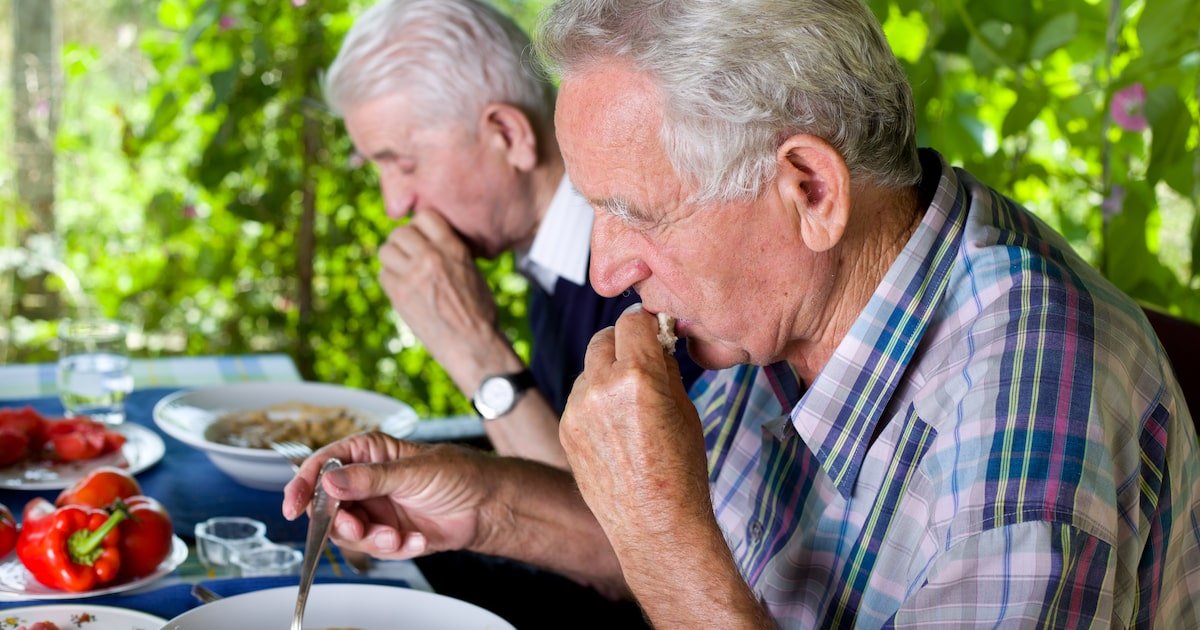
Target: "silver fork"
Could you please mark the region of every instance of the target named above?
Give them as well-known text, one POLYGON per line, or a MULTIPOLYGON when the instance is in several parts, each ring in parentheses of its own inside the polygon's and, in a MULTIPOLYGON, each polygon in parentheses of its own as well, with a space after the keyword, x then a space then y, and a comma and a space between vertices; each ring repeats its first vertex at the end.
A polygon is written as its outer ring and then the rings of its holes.
POLYGON ((300 442, 287 440, 283 441, 271 441, 269 444, 273 450, 287 459, 294 469, 298 469, 305 459, 312 455, 313 451, 308 445, 300 442))
MULTIPOLYGON (((278 442, 274 441, 269 442, 272 449, 287 459, 294 469, 298 469, 305 459, 312 455, 313 451, 311 447, 301 442, 287 440, 278 442)), ((344 549, 340 549, 343 558, 354 573, 362 575, 367 573, 371 568, 371 556, 364 552, 344 549)))
POLYGON ((329 458, 322 466, 316 480, 316 487, 312 500, 312 505, 305 546, 295 608, 290 630, 303 630, 303 619, 308 596, 322 549, 325 545, 331 529, 333 519, 340 502, 326 493, 321 483, 322 476, 327 472, 341 466, 341 462, 335 458, 329 458))

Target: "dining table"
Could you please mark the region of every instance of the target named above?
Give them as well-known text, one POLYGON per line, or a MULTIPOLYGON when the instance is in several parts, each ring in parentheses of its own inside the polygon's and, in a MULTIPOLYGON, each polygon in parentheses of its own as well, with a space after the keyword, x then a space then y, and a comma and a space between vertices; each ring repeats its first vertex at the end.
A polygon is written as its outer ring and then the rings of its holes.
MULTIPOLYGON (((156 426, 151 414, 157 401, 179 390, 238 383, 303 381, 291 358, 280 353, 232 356, 197 356, 132 359, 135 388, 125 401, 127 423, 136 423, 160 435, 166 448, 161 460, 136 476, 144 494, 159 500, 171 515, 176 535, 189 547, 188 557, 170 574, 134 590, 71 600, 44 602, 0 592, 0 617, 6 608, 44 603, 84 602, 136 610, 169 619, 202 604, 190 591, 198 582, 222 596, 298 583, 296 575, 245 577, 205 566, 196 556, 195 525, 215 516, 242 516, 264 522, 269 540, 302 549, 307 525, 307 516, 288 522, 281 514, 282 493, 254 489, 240 485, 215 467, 202 452, 167 435, 156 426)), ((29 407, 54 418, 64 413, 56 392, 55 363, 0 365, 0 408, 29 407)), ((375 560, 365 572, 356 574, 334 546, 329 546, 320 563, 315 582, 355 582, 391 585, 434 591, 416 563, 409 561, 375 560)), ((482 426, 477 418, 465 416, 422 420, 409 438, 420 441, 469 441, 482 439, 482 426)), ((0 488, 0 500, 18 516, 26 503, 38 495, 53 501, 59 491, 0 488)))

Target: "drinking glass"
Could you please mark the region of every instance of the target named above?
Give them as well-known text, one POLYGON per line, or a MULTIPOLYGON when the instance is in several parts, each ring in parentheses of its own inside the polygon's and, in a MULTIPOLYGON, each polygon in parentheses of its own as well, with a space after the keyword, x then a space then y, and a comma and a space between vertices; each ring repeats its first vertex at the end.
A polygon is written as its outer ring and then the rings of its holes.
POLYGON ((199 560, 216 576, 233 571, 232 562, 235 556, 271 544, 265 535, 266 529, 265 524, 257 520, 243 517, 222 516, 210 518, 195 525, 194 532, 199 560))
POLYGON ((103 319, 65 320, 59 327, 60 348, 57 369, 57 388, 67 417, 87 416, 109 425, 121 424, 125 419, 124 402, 134 385, 126 344, 126 325, 116 321, 103 319))
POLYGON ((259 547, 234 553, 231 558, 232 563, 237 569, 240 576, 245 577, 272 576, 283 575, 299 575, 302 559, 302 551, 288 546, 271 543, 259 547))

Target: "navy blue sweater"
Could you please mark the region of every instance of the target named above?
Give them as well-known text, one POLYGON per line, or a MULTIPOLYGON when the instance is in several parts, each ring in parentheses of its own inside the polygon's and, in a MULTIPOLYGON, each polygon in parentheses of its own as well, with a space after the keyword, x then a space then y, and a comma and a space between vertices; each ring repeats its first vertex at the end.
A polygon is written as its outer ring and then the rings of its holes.
MULTIPOLYGON (((557 413, 561 415, 576 377, 582 372, 588 343, 595 332, 613 324, 626 307, 639 300, 635 293, 627 290, 626 295, 615 298, 606 298, 596 294, 588 281, 582 287, 560 277, 555 287, 554 295, 549 295, 535 282, 531 282, 530 322, 533 338, 531 369, 540 390, 557 413)), ((681 343, 676 355, 685 387, 689 388, 703 371, 687 356, 685 344, 681 343)))

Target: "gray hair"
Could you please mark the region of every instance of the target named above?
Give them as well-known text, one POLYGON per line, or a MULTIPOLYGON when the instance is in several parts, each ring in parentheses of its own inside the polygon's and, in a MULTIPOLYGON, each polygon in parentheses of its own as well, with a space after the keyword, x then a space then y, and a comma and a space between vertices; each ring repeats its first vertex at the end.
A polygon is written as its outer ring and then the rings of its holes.
POLYGON ((357 18, 322 81, 326 101, 336 115, 342 116, 347 107, 397 92, 425 95, 424 104, 430 120, 452 116, 467 120, 477 115, 488 103, 501 102, 520 107, 538 128, 552 129, 554 90, 530 49, 530 40, 518 25, 494 8, 476 0, 382 0, 357 18))
POLYGON ((755 198, 775 172, 775 153, 783 140, 796 133, 812 134, 826 140, 843 155, 851 175, 881 186, 908 186, 919 181, 914 104, 910 87, 875 18, 860 0, 562 0, 545 14, 536 44, 547 65, 566 78, 598 60, 613 57, 627 60, 657 81, 665 115, 660 134, 673 168, 684 180, 696 186, 695 202, 755 198))

